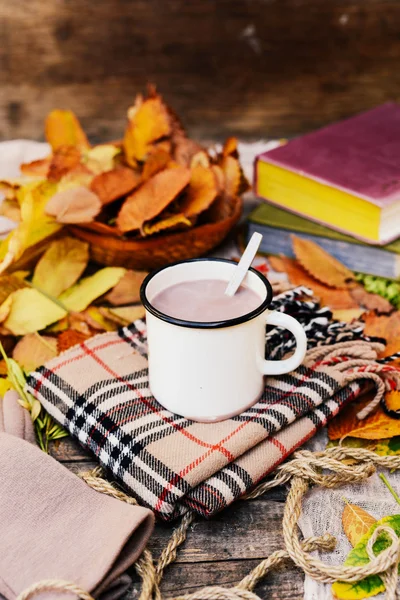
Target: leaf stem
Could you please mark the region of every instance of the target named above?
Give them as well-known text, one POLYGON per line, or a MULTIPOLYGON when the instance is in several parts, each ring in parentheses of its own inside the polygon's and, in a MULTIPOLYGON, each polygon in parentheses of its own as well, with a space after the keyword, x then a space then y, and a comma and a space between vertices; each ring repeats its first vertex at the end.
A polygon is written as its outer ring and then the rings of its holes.
POLYGON ((389 490, 393 497, 400 506, 400 498, 398 494, 395 491, 383 473, 382 472, 379 476, 389 490))

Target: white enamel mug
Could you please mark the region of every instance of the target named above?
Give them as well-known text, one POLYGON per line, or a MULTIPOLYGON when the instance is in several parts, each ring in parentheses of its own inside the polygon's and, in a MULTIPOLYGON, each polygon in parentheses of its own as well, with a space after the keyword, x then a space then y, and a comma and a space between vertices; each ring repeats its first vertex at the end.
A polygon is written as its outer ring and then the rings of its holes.
POLYGON ((307 341, 304 330, 298 321, 288 315, 267 310, 272 298, 272 290, 269 282, 262 274, 250 268, 243 283, 260 297, 260 305, 254 310, 237 318, 213 322, 193 322, 172 317, 159 311, 151 303, 158 293, 171 286, 186 281, 213 279, 228 281, 237 265, 234 261, 210 258, 184 261, 160 269, 148 275, 141 286, 141 299, 146 311, 149 365, 149 383, 151 391, 160 404, 170 411, 196 421, 207 422, 219 421, 237 415, 255 403, 262 393, 264 386, 263 375, 277 375, 290 372, 300 365, 306 353, 307 341), (264 360, 266 323, 288 329, 294 335, 297 344, 294 354, 288 358, 278 361, 264 360))

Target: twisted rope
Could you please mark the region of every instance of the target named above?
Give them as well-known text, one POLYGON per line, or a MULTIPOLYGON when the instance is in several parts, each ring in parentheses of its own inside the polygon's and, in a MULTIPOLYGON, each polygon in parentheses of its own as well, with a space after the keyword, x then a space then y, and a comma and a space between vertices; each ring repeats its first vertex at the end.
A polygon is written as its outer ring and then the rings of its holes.
MULTIPOLYGON (((300 541, 297 525, 301 510, 302 500, 311 484, 329 488, 365 480, 379 467, 400 470, 400 456, 380 456, 370 450, 355 448, 336 447, 315 453, 304 450, 297 451, 291 460, 277 467, 274 478, 261 484, 243 498, 249 500, 259 496, 272 488, 290 481, 290 490, 286 501, 283 520, 283 535, 286 548, 275 552, 256 566, 241 582, 231 588, 212 586, 169 600, 262 600, 252 591, 266 574, 289 558, 308 575, 317 581, 328 583, 336 581, 355 582, 368 576, 380 574, 385 584, 387 600, 395 600, 397 576, 400 559, 400 541, 393 529, 387 526, 376 529, 367 546, 370 563, 360 566, 330 566, 310 554, 313 550, 331 551, 335 544, 335 539, 329 534, 300 541), (373 551, 374 542, 384 529, 393 543, 377 556, 373 551), (349 458, 355 464, 346 464, 349 458)), ((146 549, 136 564, 136 569, 142 580, 141 600, 161 600, 160 583, 165 570, 176 558, 178 548, 185 541, 188 529, 195 518, 193 513, 188 512, 174 531, 155 565, 150 551, 146 549)), ((16 600, 29 600, 42 591, 47 590, 72 592, 81 600, 93 600, 92 596, 73 584, 56 580, 38 582, 20 594, 16 600)), ((97 468, 92 472, 83 474, 82 478, 95 490, 131 504, 137 504, 136 500, 101 478, 101 469, 97 468)))

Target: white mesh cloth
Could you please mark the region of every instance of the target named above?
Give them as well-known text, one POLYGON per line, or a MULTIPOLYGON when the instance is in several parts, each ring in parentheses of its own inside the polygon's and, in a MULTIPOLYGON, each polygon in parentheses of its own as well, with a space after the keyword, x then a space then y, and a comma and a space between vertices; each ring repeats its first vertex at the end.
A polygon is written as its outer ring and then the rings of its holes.
MULTIPOLYGON (((299 523, 301 531, 304 537, 323 535, 327 532, 335 536, 337 542, 335 550, 330 553, 314 553, 327 564, 342 565, 352 547, 344 534, 342 526, 342 514, 344 505, 343 496, 351 503, 361 507, 378 520, 386 515, 400 514, 400 508, 378 475, 375 474, 363 483, 355 483, 334 489, 324 489, 316 486, 308 492, 303 501, 303 509, 299 523)), ((324 584, 317 582, 306 576, 304 590, 304 600, 332 600, 331 584, 324 584)), ((306 445, 309 450, 316 451, 322 450, 326 447, 327 435, 325 428, 306 445)), ((396 491, 400 493, 400 472, 389 473, 388 471, 382 470, 396 491)), ((379 600, 385 598, 382 593, 373 598, 379 600)))

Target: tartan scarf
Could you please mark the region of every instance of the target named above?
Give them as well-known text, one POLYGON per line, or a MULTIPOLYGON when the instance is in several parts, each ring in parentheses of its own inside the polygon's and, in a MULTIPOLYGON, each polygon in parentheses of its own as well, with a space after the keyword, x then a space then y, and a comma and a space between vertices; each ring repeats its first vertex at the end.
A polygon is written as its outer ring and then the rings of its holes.
MULTIPOLYGON (((264 393, 255 405, 236 417, 217 423, 197 423, 165 410, 153 397, 148 386, 146 327, 142 320, 118 331, 98 335, 68 350, 28 376, 26 389, 37 398, 48 412, 89 450, 119 483, 143 505, 151 508, 159 519, 170 521, 190 509, 203 516, 212 516, 247 492, 338 412, 344 404, 359 395, 365 375, 356 365, 362 356, 372 370, 378 368, 378 352, 383 349, 382 344, 362 335, 362 326, 331 322, 331 311, 319 306, 307 289, 299 288, 282 294, 273 301, 271 309, 280 310, 298 318, 308 332, 309 348, 304 364, 287 375, 266 378, 264 393), (323 340, 329 340, 329 345, 320 345, 323 340)), ((267 347, 272 348, 268 358, 284 356, 291 349, 293 342, 290 336, 273 329, 267 331, 267 347)), ((391 377, 386 371, 380 377, 391 377)))

